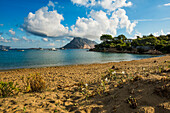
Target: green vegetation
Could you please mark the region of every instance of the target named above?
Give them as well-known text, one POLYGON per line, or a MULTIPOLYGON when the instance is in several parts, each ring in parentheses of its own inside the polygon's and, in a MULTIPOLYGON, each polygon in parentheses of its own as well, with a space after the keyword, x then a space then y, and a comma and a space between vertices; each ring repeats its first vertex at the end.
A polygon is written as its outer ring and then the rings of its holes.
POLYGON ((41 91, 45 90, 46 84, 43 77, 41 76, 39 75, 41 74, 36 73, 38 74, 34 74, 27 77, 25 81, 24 78, 22 78, 24 83, 26 84, 25 88, 27 89, 25 89, 26 91, 27 92, 43 92, 41 91))
POLYGON ((16 83, 15 86, 13 82, 2 82, 1 80, 0 85, 0 97, 7 97, 18 93, 19 91, 20 90, 16 87, 17 85, 16 83))
POLYGON ((150 34, 151 35, 141 37, 137 36, 137 39, 127 39, 126 36, 122 35, 120 35, 117 37, 112 37, 112 36, 107 34, 103 34, 100 38, 100 40, 103 42, 95 46, 95 50, 110 49, 114 50, 114 49, 118 51, 134 51, 140 53, 147 52, 145 51, 151 50, 155 50, 159 51, 163 53, 169 53, 170 51, 170 35, 163 35, 156 37, 154 35, 150 34))

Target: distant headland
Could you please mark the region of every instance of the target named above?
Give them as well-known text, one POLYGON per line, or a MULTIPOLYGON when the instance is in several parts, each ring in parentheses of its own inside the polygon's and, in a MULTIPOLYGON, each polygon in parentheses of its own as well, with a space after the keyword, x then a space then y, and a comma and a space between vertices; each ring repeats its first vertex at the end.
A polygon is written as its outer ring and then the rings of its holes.
POLYGON ((95 48, 91 49, 90 50, 90 51, 105 52, 125 53, 143 54, 156 54, 154 55, 161 54, 166 54, 170 53, 170 34, 166 35, 161 35, 157 37, 151 34, 150 35, 141 37, 137 36, 137 39, 127 39, 126 36, 122 35, 120 35, 117 37, 112 37, 112 36, 107 34, 103 34, 100 38, 101 41, 103 41, 99 44, 95 45, 95 48))

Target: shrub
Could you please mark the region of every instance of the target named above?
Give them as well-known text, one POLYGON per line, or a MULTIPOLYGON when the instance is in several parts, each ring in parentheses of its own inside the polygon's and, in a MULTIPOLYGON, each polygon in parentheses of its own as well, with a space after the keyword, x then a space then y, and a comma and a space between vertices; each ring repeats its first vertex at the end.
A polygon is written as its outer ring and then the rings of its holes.
POLYGON ((16 94, 18 94, 19 90, 16 86, 19 84, 15 84, 15 86, 13 82, 2 82, 1 80, 0 85, 0 97, 6 97, 16 94))
POLYGON ((27 84, 27 91, 30 92, 28 91, 33 92, 40 92, 44 91, 46 86, 45 87, 45 82, 43 78, 43 77, 38 74, 33 74, 35 75, 29 75, 31 76, 27 77, 27 82, 26 80, 27 84))

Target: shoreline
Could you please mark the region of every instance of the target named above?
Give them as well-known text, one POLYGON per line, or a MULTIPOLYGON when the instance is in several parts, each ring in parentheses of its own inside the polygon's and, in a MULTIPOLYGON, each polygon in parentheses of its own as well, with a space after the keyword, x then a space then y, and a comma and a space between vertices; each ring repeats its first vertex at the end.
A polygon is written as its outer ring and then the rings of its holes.
POLYGON ((144 55, 167 55, 159 51, 155 50, 149 50, 146 52, 140 53, 136 51, 126 51, 128 50, 124 51, 120 51, 115 49, 110 48, 106 49, 100 49, 98 50, 94 48, 89 50, 89 51, 96 52, 100 52, 113 53, 122 53, 133 54, 137 54, 141 55, 139 54, 144 55))
MULTIPOLYGON (((18 70, 27 69, 34 69, 43 68, 58 67, 74 66, 85 65, 95 65, 100 64, 115 63, 121 62, 134 61, 138 61, 136 60, 125 60, 121 61, 110 61, 106 62, 108 61, 104 62, 96 63, 91 63, 77 64, 64 65, 60 65, 56 66, 58 65, 54 66, 41 66, 33 67, 35 66, 31 67, 18 68, 6 69, 0 69, 0 72, 5 72, 18 70)), ((152 55, 155 57, 150 57, 153 58, 158 57, 169 56, 170 54, 167 54, 163 55, 152 55)), ((148 58, 144 58, 140 59, 137 60, 148 59, 150 59, 148 58)), ((126 53, 129 54, 134 54, 132 53, 126 53)), ((144 54, 138 54, 141 55, 146 55, 144 54)))

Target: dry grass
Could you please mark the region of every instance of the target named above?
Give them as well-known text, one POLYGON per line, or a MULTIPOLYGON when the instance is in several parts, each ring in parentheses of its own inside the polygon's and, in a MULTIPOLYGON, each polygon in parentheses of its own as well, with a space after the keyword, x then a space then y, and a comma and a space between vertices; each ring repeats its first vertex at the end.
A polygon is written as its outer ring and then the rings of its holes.
POLYGON ((37 73, 38 74, 29 75, 31 76, 27 77, 27 82, 26 80, 27 84, 26 91, 33 92, 41 92, 45 90, 46 88, 46 82, 44 80, 43 76, 41 76, 41 75, 37 73))

